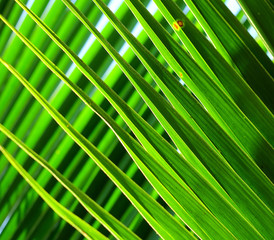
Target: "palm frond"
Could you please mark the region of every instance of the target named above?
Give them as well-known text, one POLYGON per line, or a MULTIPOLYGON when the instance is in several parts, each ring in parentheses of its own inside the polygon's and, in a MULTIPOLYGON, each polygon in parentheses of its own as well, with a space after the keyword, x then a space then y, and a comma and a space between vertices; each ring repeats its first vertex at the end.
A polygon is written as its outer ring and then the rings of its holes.
POLYGON ((180 0, 175 1, 157 0, 127 0, 123 1, 95 0, 54 0, 44 1, 17 0, 13 1, 0 1, 0 107, 0 238, 7 239, 157 239, 273 239, 273 158, 274 127, 273 110, 274 72, 270 22, 273 17, 273 5, 266 0, 261 4, 240 0, 239 14, 233 15, 226 5, 230 1, 180 0), (253 27, 258 31, 258 38, 252 37, 247 30, 253 27))

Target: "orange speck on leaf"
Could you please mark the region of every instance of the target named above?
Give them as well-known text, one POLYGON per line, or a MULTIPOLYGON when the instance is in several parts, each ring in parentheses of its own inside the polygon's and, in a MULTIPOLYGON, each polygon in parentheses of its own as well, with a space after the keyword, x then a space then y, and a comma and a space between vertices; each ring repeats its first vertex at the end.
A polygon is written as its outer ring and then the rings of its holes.
POLYGON ((175 20, 177 21, 173 23, 173 26, 176 31, 179 31, 183 26, 184 28, 184 22, 181 20, 175 20))
POLYGON ((175 22, 174 21, 173 26, 176 31, 179 31, 180 27, 177 22, 175 22))

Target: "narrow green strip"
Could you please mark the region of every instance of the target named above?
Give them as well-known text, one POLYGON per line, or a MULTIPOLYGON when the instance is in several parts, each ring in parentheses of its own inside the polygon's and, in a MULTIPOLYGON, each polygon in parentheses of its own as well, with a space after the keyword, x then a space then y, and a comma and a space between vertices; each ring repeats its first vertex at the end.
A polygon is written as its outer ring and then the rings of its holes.
POLYGON ((247 0, 237 0, 240 5, 251 23, 261 37, 266 47, 270 53, 274 56, 274 26, 273 24, 274 20, 273 7, 272 9, 270 3, 268 3, 267 0, 263 0, 259 1, 251 0, 245 1, 247 0))

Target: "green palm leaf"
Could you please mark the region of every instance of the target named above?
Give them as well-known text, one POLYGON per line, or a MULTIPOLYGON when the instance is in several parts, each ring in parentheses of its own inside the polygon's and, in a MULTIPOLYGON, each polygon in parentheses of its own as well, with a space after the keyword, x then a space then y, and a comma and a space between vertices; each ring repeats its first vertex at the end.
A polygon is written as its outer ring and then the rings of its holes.
POLYGON ((242 9, 235 17, 224 3, 229 1, 163 0, 131 0, 119 1, 97 0, 69 0, 43 1, 18 0, 14 1, 0 1, 0 146, 0 238, 11 239, 142 239, 273 239, 273 132, 273 79, 274 67, 270 56, 273 52, 270 23, 273 16, 273 6, 266 0, 261 4, 239 0, 242 9), (246 15, 252 25, 258 32, 260 38, 254 38, 248 33, 249 23, 238 21, 246 15), (257 12, 265 14, 259 18, 257 12))

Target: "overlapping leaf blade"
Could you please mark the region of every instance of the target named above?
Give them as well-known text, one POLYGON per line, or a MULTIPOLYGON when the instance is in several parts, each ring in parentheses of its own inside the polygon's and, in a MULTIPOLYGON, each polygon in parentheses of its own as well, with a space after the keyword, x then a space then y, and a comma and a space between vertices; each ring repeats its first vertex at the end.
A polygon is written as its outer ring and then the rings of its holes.
POLYGON ((237 105, 249 119, 271 144, 273 142, 273 138, 271 134, 269 134, 269 129, 272 128, 274 122, 272 113, 266 107, 241 76, 227 63, 213 46, 195 27, 187 18, 175 3, 163 0, 155 0, 155 2, 172 27, 176 19, 182 19, 185 25, 178 31, 175 31, 178 36, 195 60, 208 74, 211 78, 231 96, 233 100, 237 105), (204 66, 206 62, 208 65, 204 66))
POLYGON ((110 232, 119 239, 140 239, 136 235, 123 225, 99 205, 91 199, 88 196, 75 186, 61 174, 55 169, 48 164, 45 160, 32 150, 26 146, 23 142, 10 132, 2 125, 0 123, 0 130, 7 136, 12 140, 19 146, 30 156, 43 167, 48 171, 66 188, 71 192, 74 196, 87 210, 91 214, 104 224, 110 232))
POLYGON ((26 172, 20 164, 16 162, 16 161, 1 145, 0 147, 0 151, 5 155, 8 160, 12 165, 25 179, 31 186, 44 200, 59 216, 63 218, 79 231, 87 238, 90 239, 107 239, 106 237, 89 225, 84 221, 74 214, 72 213, 64 207, 49 195, 31 176, 30 174, 26 172))
POLYGON ((240 175, 263 200, 264 198, 266 202, 270 207, 272 204, 272 198, 270 193, 273 191, 271 183, 254 163, 252 159, 248 159, 244 152, 235 144, 219 126, 206 112, 198 103, 177 81, 165 68, 162 68, 155 58, 140 44, 133 37, 106 6, 105 4, 100 1, 95 1, 116 27, 116 28, 131 46, 136 54, 141 60, 167 97, 179 113, 186 119, 191 116, 190 120, 188 121, 195 130, 197 129, 195 122, 192 125, 193 118, 205 132, 217 147, 221 153, 240 175), (269 185, 265 189, 264 193, 260 193, 263 189, 265 184, 269 185), (244 165, 240 171, 238 163, 240 163, 244 165), (184 112, 184 106, 190 115, 184 112))
MULTIPOLYGON (((191 237, 185 228, 178 222, 162 209, 159 206, 155 208, 155 201, 139 187, 116 166, 99 151, 85 138, 80 134, 69 124, 65 118, 64 118, 30 85, 27 80, 22 77, 15 69, 0 58, 1 62, 9 69, 43 106, 67 133, 96 163, 129 198, 130 200, 141 213, 149 222, 158 233, 158 234, 166 239, 178 239, 183 236, 187 239, 191 239, 191 237), (171 229, 174 229, 173 233, 171 235, 171 229), (141 205, 139 201, 142 201, 141 205), (185 234, 181 233, 185 232, 185 234)), ((227 236, 231 235, 228 231, 227 236)), ((218 229, 219 232, 222 229, 218 229)), ((174 189, 175 191, 179 191, 174 189)), ((225 231, 225 229, 221 231, 225 231)))
POLYGON ((183 50, 168 33, 164 30, 139 1, 126 1, 135 15, 146 30, 148 34, 156 46, 172 67, 179 77, 183 71, 183 79, 190 88, 191 88, 214 118, 216 120, 221 120, 216 116, 220 115, 222 117, 221 122, 217 121, 223 128, 226 124, 237 137, 235 140, 240 142, 244 146, 245 150, 256 162, 261 169, 267 174, 269 178, 272 178, 272 174, 271 170, 273 165, 271 159, 273 154, 273 150, 271 146, 261 134, 232 101, 208 76, 183 50), (263 147, 264 151, 261 151, 258 158, 258 150, 263 147), (219 111, 217 115, 215 114, 216 110, 219 111), (211 109, 213 105, 215 109, 211 109), (224 120, 225 124, 221 124, 224 120), (268 169, 264 168, 268 165, 268 169))
POLYGON ((273 41, 274 43, 273 33, 274 29, 273 24, 274 19, 273 12, 273 3, 269 3, 269 2, 265 0, 260 2, 256 1, 255 1, 238 0, 239 3, 254 27, 262 38, 266 46, 266 47, 273 56, 274 54, 274 48, 273 41))
MULTIPOLYGON (((206 1, 186 0, 185 2, 187 3, 199 21, 202 17, 205 21, 205 24, 201 23, 204 27, 205 31, 208 32, 209 37, 211 37, 211 33, 206 30, 210 29, 217 35, 220 42, 225 48, 243 76, 245 80, 250 86, 253 90, 273 113, 273 95, 272 93, 274 88, 273 79, 270 74, 253 54, 244 41, 248 39, 246 38, 242 39, 235 33, 233 28, 231 27, 229 23, 233 24, 233 21, 230 21, 230 18, 234 19, 234 16, 227 17, 226 20, 223 18, 214 5, 219 6, 223 4, 220 0, 218 0, 218 4, 213 3, 213 1, 206 1), (262 79, 259 82, 258 79, 262 79)), ((270 70, 273 74, 273 65, 270 64, 270 70)), ((215 43, 214 39, 211 40, 215 43)))

